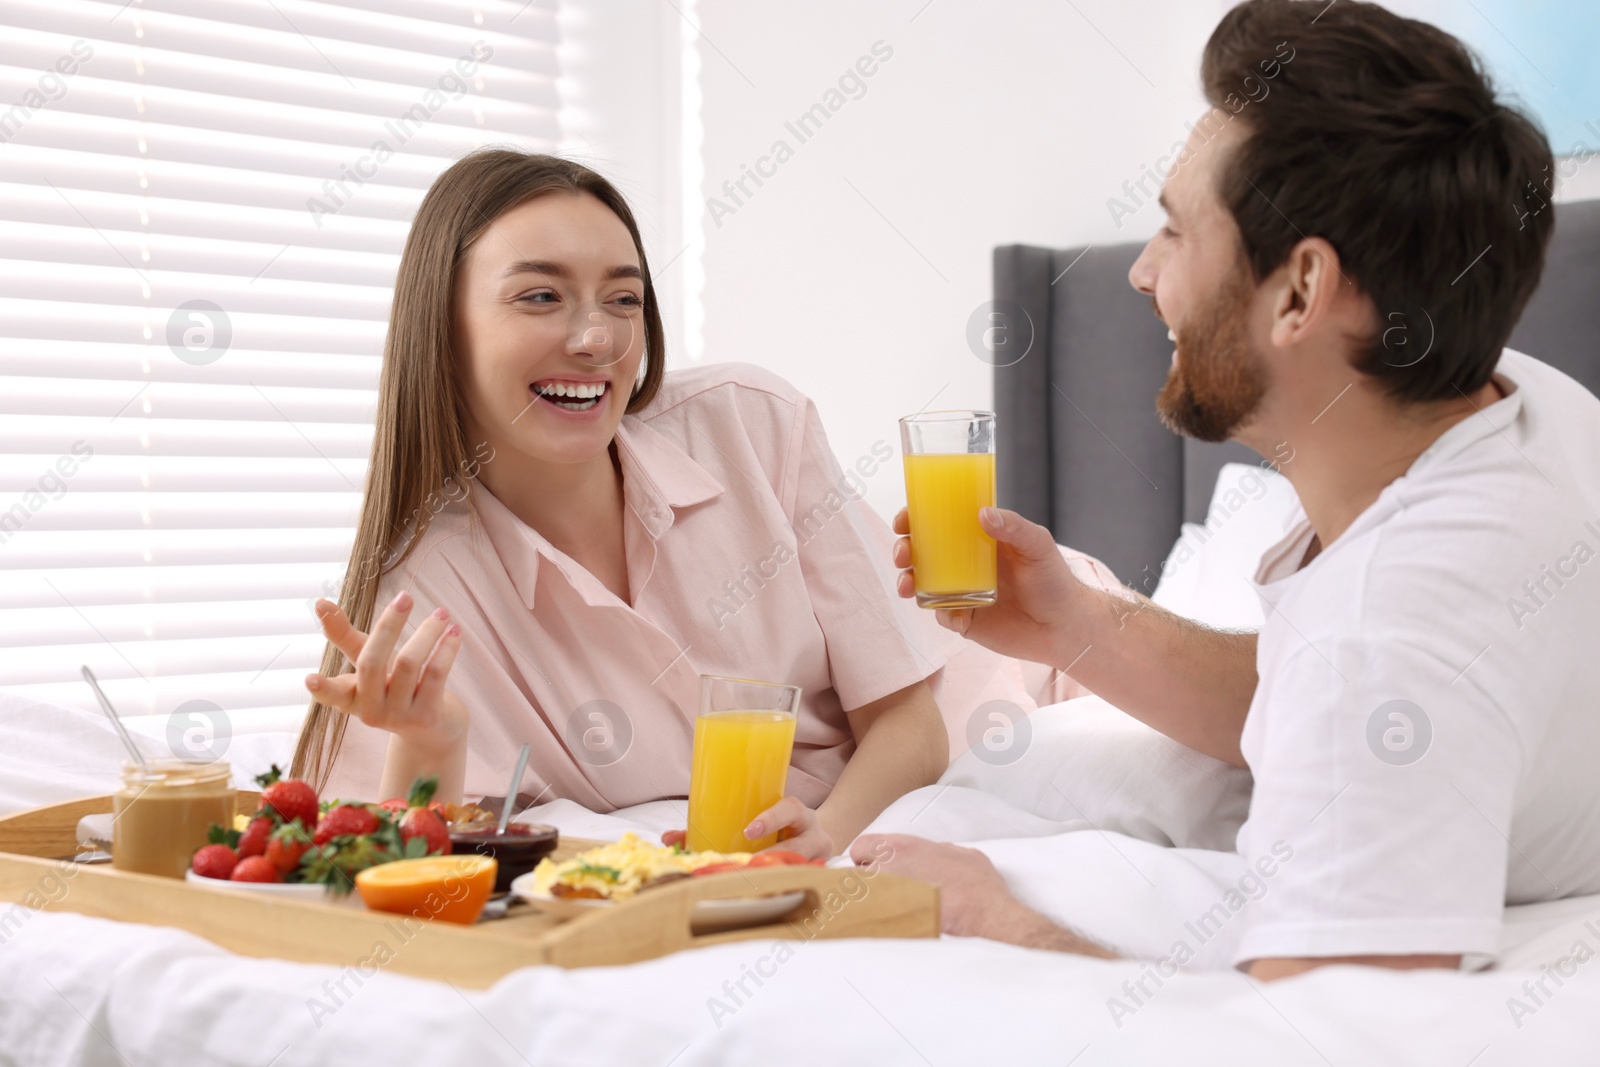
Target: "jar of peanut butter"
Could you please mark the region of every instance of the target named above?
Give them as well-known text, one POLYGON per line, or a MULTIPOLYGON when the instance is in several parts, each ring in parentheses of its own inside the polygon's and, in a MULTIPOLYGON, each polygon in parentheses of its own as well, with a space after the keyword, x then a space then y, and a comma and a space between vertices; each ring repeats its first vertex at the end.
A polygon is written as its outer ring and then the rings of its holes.
POLYGON ((148 772, 131 763, 124 763, 122 788, 114 795, 112 864, 116 869, 183 879, 194 851, 207 843, 208 829, 214 824, 231 829, 236 808, 230 765, 225 761, 197 764, 177 759, 150 760, 148 772))

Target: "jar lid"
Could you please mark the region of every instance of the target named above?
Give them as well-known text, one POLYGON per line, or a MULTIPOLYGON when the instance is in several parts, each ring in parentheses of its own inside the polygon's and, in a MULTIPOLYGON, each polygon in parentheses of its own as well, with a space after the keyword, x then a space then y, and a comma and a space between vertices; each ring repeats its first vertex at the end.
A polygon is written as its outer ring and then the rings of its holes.
POLYGON ((122 768, 124 785, 149 788, 160 787, 172 788, 189 787, 226 782, 231 779, 231 765, 225 760, 220 759, 204 763, 197 763, 175 758, 157 758, 147 760, 148 771, 129 761, 124 762, 122 768))

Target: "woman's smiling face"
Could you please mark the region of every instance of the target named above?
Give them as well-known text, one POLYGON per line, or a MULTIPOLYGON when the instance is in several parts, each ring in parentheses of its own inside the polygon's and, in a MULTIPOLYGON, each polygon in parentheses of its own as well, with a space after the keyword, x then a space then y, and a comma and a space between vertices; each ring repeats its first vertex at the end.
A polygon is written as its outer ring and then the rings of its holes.
POLYGON ((453 301, 454 340, 467 412, 467 440, 492 444, 497 455, 513 454, 544 465, 591 462, 606 452, 628 404, 646 348, 643 324, 644 284, 635 245, 624 223, 593 195, 558 192, 541 195, 500 215, 469 248, 457 273, 453 301))

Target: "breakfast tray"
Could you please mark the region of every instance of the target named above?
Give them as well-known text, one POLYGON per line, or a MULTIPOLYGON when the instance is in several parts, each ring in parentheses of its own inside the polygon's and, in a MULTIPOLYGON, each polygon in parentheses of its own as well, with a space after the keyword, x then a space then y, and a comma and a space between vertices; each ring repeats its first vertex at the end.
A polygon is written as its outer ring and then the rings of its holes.
MULTIPOLYGON (((76 828, 82 816, 112 811, 112 796, 101 796, 42 807, 0 818, 0 901, 121 921, 181 928, 242 955, 363 968, 378 965, 408 974, 481 990, 513 970, 540 964, 575 967, 625 964, 655 958, 688 948, 748 939, 929 938, 940 933, 937 888, 885 872, 803 866, 773 867, 684 879, 649 890, 626 902, 563 921, 525 904, 512 907, 505 918, 469 925, 411 920, 406 916, 329 903, 263 897, 190 885, 179 880, 116 870, 110 866, 62 862, 79 850, 76 828), (698 901, 763 896, 799 890, 807 899, 775 922, 704 934, 691 930, 691 914, 698 901)), ((601 842, 563 837, 552 858, 561 861, 601 842)), ((241 791, 240 811, 254 811, 257 793, 241 791)))

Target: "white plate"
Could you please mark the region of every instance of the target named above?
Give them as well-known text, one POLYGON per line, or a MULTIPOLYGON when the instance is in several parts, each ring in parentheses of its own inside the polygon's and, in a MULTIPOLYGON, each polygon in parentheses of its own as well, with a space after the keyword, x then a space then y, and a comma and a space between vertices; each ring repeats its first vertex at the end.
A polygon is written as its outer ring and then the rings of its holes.
POLYGON ((285 899, 305 900, 337 904, 352 904, 358 907, 364 907, 359 894, 353 889, 348 895, 335 897, 324 885, 312 883, 279 883, 241 882, 200 876, 191 869, 186 872, 185 879, 187 883, 215 890, 245 892, 285 899))
MULTIPOLYGON (((696 933, 739 928, 775 922, 801 904, 806 898, 805 891, 799 890, 770 896, 703 900, 696 904, 691 920, 691 927, 696 933)), ((558 898, 534 892, 534 871, 512 880, 510 893, 559 918, 573 918, 592 910, 614 907, 617 903, 609 900, 578 898, 558 898)))

